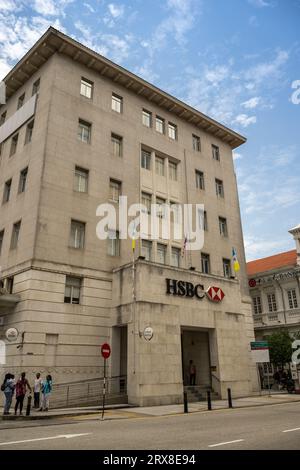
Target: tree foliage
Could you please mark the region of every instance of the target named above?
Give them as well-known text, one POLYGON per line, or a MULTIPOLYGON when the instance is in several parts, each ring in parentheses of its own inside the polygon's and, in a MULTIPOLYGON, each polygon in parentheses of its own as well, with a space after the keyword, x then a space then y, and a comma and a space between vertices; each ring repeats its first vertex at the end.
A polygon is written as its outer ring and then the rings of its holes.
POLYGON ((290 336, 289 332, 286 330, 280 330, 275 332, 270 335, 268 335, 267 340, 269 345, 270 357, 270 362, 274 364, 275 366, 279 366, 283 367, 286 363, 290 363, 293 351, 292 347, 292 343, 294 338, 290 336))

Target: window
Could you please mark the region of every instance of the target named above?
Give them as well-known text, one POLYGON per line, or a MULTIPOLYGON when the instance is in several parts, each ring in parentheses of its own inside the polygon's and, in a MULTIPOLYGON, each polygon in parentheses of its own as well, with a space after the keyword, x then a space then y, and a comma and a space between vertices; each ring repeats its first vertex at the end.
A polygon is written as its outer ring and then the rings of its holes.
POLYGON ((34 82, 32 89, 32 96, 38 93, 40 88, 40 78, 34 82))
POLYGON ((152 257, 152 242, 148 240, 142 240, 142 243, 141 254, 147 261, 151 261, 152 257))
POLYGON ((209 254, 202 253, 201 256, 201 265, 202 273, 209 274, 210 272, 210 258, 209 254))
POLYGON ((162 176, 164 176, 164 158, 163 158, 156 156, 155 158, 155 162, 156 174, 162 176))
POLYGON ((122 113, 123 111, 123 98, 115 94, 112 94, 112 110, 118 113, 122 113))
POLYGON ((143 125, 150 128, 151 126, 152 128, 152 113, 144 109, 143 108, 142 115, 142 121, 143 125))
POLYGON ((214 160, 220 161, 220 157, 219 148, 218 146, 212 145, 212 155, 214 160))
POLYGON ((182 219, 182 209, 181 205, 176 202, 171 202, 170 200, 170 209, 171 221, 173 221, 173 223, 177 224, 181 223, 182 219))
POLYGON ((157 247, 157 262, 163 264, 167 263, 166 262, 166 245, 160 244, 158 242, 157 247))
POLYGON ((77 304, 79 304, 80 300, 81 279, 76 277, 66 276, 65 288, 64 303, 77 304))
POLYGON ((82 77, 81 79, 80 92, 81 95, 89 99, 92 99, 93 91, 93 82, 90 81, 82 77))
POLYGON ((32 137, 34 125, 34 120, 27 125, 26 130, 25 141, 25 145, 32 141, 32 137))
POLYGON ((165 199, 164 199, 157 197, 156 198, 156 206, 157 204, 156 213, 157 217, 162 218, 164 218, 165 214, 165 206, 166 202, 165 199))
POLYGON ((109 188, 110 190, 109 199, 114 202, 119 203, 119 198, 121 194, 121 182, 117 181, 113 179, 110 179, 109 188))
POLYGON ((19 236, 21 225, 21 221, 17 221, 13 226, 11 240, 10 249, 16 249, 18 244, 19 236))
POLYGON ((4 236, 4 229, 0 231, 0 256, 1 254, 3 244, 4 236))
POLYGON ((227 222, 226 218, 219 217, 219 225, 220 235, 224 237, 228 237, 227 222))
POLYGON ((117 157, 122 157, 123 151, 123 138, 120 136, 113 133, 111 135, 112 151, 113 155, 117 157))
POLYGON ((208 229, 207 216, 207 212, 200 209, 199 209, 198 213, 199 217, 199 226, 201 230, 207 231, 208 229))
POLYGON ((177 181, 177 163, 170 161, 169 162, 169 179, 173 181, 177 181))
POLYGON ((6 181, 4 185, 3 199, 3 203, 5 203, 9 201, 10 197, 12 183, 12 179, 6 181))
POLYGON ((19 184, 18 191, 19 193, 23 193, 24 192, 26 188, 26 184, 28 172, 28 167, 24 169, 20 172, 19 184))
POLYGON ((150 170, 151 168, 151 153, 147 151, 143 150, 141 152, 141 167, 145 169, 150 170))
POLYGON ((6 279, 6 289, 10 295, 11 294, 13 293, 14 280, 14 277, 12 276, 7 278, 6 279))
POLYGON ((174 124, 169 122, 168 125, 168 135, 170 139, 175 140, 177 139, 177 126, 174 124))
POLYGON ((160 133, 160 134, 164 134, 165 132, 165 121, 164 119, 159 117, 160 116, 156 116, 156 131, 160 133))
POLYGON ((175 267, 180 267, 180 261, 181 251, 180 249, 176 247, 172 247, 171 252, 171 265, 175 267))
POLYGON ((91 124, 80 119, 79 118, 78 131, 78 139, 83 142, 88 143, 90 143, 91 139, 91 124))
POLYGON ((228 259, 224 259, 223 257, 223 271, 224 277, 229 278, 231 277, 231 261, 228 259))
POLYGON ((119 232, 114 230, 110 230, 109 232, 108 243, 108 255, 113 256, 119 256, 120 254, 120 245, 119 232))
POLYGON ((143 191, 141 200, 143 207, 144 205, 146 209, 144 210, 147 214, 151 214, 151 208, 152 198, 151 194, 149 194, 144 192, 143 191))
POLYGON ((287 291, 288 298, 289 304, 289 308, 292 309, 298 308, 298 303, 297 299, 296 290, 295 289, 291 289, 287 291))
POLYGON ((2 113, 0 117, 0 126, 5 122, 6 118, 7 111, 6 111, 2 113))
POLYGON ((194 134, 192 136, 193 150, 196 151, 200 152, 201 150, 201 144, 200 137, 194 134))
POLYGON ((70 243, 70 247, 78 249, 82 249, 84 248, 85 238, 85 223, 78 221, 72 220, 71 222, 70 243))
POLYGON ((224 198, 224 194, 223 181, 218 179, 215 179, 216 191, 217 196, 223 198, 224 198))
POLYGON ((262 313, 262 309, 261 298, 260 296, 256 296, 252 298, 254 299, 253 300, 254 314, 260 314, 262 313))
POLYGON ((277 306, 275 292, 267 294, 268 307, 269 311, 270 312, 276 312, 277 310, 277 306))
POLYGON ((196 181, 196 188, 199 189, 203 190, 205 189, 204 178, 204 173, 201 171, 197 170, 195 171, 196 181))
POLYGON ((83 193, 87 193, 88 191, 88 187, 89 171, 80 167, 76 166, 75 168, 75 172, 74 189, 75 191, 83 193))
POLYGON ((24 105, 25 97, 25 93, 23 93, 18 99, 17 109, 19 109, 24 105))
POLYGON ((18 139, 18 134, 15 134, 12 138, 11 143, 10 152, 9 156, 11 156, 15 154, 17 149, 18 139))

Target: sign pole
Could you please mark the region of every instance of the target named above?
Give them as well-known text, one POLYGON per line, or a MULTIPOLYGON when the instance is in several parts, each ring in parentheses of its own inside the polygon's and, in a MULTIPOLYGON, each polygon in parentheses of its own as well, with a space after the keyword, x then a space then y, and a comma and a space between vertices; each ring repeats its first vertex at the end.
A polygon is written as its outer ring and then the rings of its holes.
POLYGON ((104 420, 105 401, 106 389, 106 358, 104 358, 104 371, 103 388, 103 393, 102 410, 102 420, 104 420))
POLYGON ((104 363, 103 380, 103 390, 102 409, 102 421, 104 418, 105 403, 106 389, 106 360, 110 357, 111 353, 111 348, 109 344, 108 343, 104 343, 101 347, 101 354, 104 359, 104 363))
POLYGON ((270 381, 269 372, 269 368, 268 363, 266 363, 267 365, 267 374, 268 390, 268 394, 270 398, 270 381))

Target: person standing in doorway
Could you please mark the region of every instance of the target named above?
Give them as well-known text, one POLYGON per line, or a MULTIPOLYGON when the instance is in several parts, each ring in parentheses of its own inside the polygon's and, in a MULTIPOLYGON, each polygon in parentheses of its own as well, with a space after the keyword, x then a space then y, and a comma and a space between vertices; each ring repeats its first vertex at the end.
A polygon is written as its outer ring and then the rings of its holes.
POLYGON ((193 386, 195 385, 196 377, 196 367, 192 360, 190 360, 189 367, 189 373, 190 385, 193 386))
POLYGON ((15 415, 17 414, 18 406, 20 409, 20 415, 22 415, 22 412, 25 395, 26 395, 27 389, 31 392, 32 390, 28 381, 26 378, 26 374, 24 371, 16 384, 16 398, 15 411, 15 415))
POLYGON ((51 375, 47 375, 46 379, 42 384, 42 403, 41 407, 39 411, 48 411, 49 409, 49 402, 50 396, 52 389, 52 379, 51 375))
POLYGON ((40 395, 42 384, 42 380, 41 375, 42 374, 38 373, 36 374, 36 378, 34 382, 34 408, 37 408, 37 410, 40 406, 40 395))

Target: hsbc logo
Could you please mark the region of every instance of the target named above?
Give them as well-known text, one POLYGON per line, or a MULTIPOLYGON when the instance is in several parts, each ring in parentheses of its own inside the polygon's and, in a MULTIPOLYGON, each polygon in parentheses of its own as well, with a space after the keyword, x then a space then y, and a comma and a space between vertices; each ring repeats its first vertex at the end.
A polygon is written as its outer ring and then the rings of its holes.
POLYGON ((182 297, 187 297, 191 298, 195 297, 200 300, 204 299, 206 297, 213 302, 218 302, 222 301, 225 295, 221 288, 214 286, 210 286, 205 292, 203 284, 198 284, 194 285, 193 283, 180 280, 166 278, 166 294, 171 295, 182 297))

